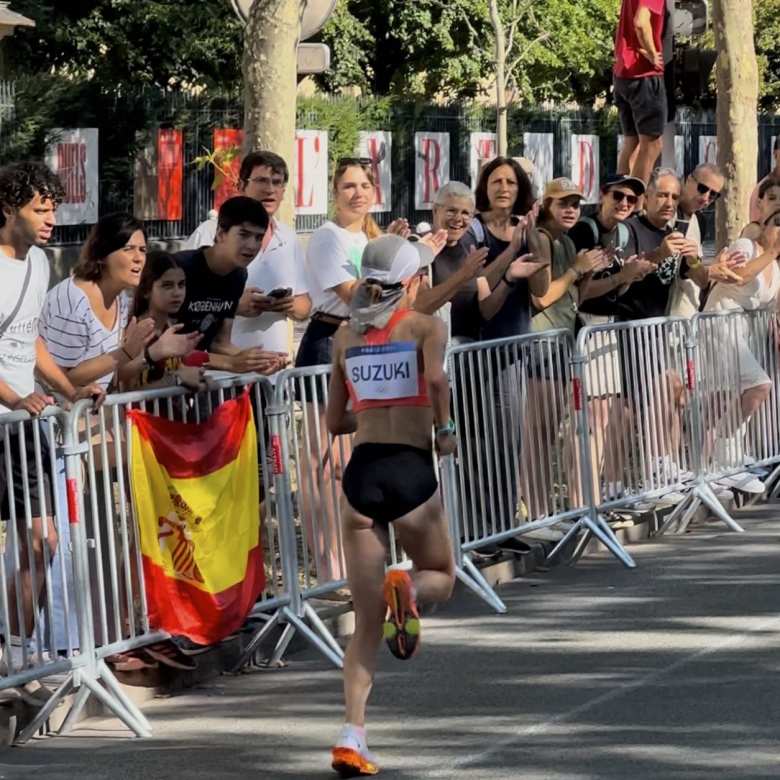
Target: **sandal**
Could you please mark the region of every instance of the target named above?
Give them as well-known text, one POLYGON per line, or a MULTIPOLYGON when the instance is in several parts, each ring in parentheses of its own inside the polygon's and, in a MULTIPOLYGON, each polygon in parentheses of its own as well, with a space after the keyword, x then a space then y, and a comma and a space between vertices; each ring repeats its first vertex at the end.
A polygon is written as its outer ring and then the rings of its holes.
POLYGON ((158 642, 142 649, 153 660, 169 667, 181 670, 192 671, 197 669, 197 663, 184 654, 171 640, 158 642))

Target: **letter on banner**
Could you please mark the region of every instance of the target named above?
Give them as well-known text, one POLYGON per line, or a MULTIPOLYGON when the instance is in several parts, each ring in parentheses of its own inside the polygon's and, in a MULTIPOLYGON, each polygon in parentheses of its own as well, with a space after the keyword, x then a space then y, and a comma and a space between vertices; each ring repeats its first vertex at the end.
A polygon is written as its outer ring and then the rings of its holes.
POLYGON ((484 164, 497 156, 497 137, 495 133, 483 132, 472 132, 470 135, 470 169, 471 183, 472 187, 476 187, 479 174, 484 164))
POLYGON ((159 129, 154 133, 139 133, 135 136, 140 150, 135 162, 134 189, 134 214, 139 218, 145 220, 181 220, 183 211, 183 132, 177 129, 159 129))
POLYGON ((600 158, 599 135, 571 135, 571 160, 572 168, 571 177, 573 182, 579 187, 583 194, 585 203, 598 203, 600 184, 600 158))
POLYGON ((62 225, 89 224, 98 222, 98 128, 81 128, 79 129, 53 129, 52 134, 52 141, 47 148, 46 161, 49 167, 59 176, 65 189, 65 196, 57 211, 57 222, 62 225))
POLYGON ((415 153, 416 157, 415 174, 415 210, 431 210, 434 196, 438 189, 450 180, 450 138, 449 133, 417 132, 415 136, 415 153))
POLYGON ((361 131, 359 135, 359 156, 371 159, 374 178, 377 185, 375 202, 371 209, 372 212, 386 212, 391 210, 392 196, 392 133, 385 131, 361 131))
POLYGON ((327 213, 328 199, 328 131, 310 130, 297 130, 293 173, 295 208, 297 215, 319 215, 327 213))
POLYGON ((215 176, 220 176, 221 180, 214 193, 214 209, 218 210, 224 201, 239 194, 238 185, 241 157, 241 149, 244 137, 243 130, 225 128, 214 130, 213 143, 215 153, 221 151, 224 160, 221 164, 225 171, 224 178, 215 172, 215 176))
POLYGON ((540 133, 530 132, 524 134, 524 156, 531 161, 534 167, 533 183, 537 197, 541 196, 545 186, 553 177, 554 137, 552 133, 540 133))
POLYGON ((710 163, 717 164, 718 148, 717 136, 700 136, 699 141, 699 164, 710 163))

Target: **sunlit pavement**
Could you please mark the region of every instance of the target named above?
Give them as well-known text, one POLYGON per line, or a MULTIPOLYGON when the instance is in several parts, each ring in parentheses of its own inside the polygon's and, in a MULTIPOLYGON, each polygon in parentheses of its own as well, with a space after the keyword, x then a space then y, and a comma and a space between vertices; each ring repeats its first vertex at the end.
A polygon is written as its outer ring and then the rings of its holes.
MULTIPOLYGON (((388 778, 626 778, 775 778, 780 776, 780 609, 780 511, 767 505, 739 514, 747 532, 738 536, 709 524, 681 537, 670 536, 630 547, 639 568, 628 572, 607 555, 586 558, 575 568, 561 567, 513 583, 500 590, 510 611, 501 617, 461 589, 452 603, 424 621, 424 648, 409 664, 396 661, 383 649, 370 715, 369 740, 388 778)), ((224 677, 176 698, 155 701, 144 709, 156 733, 152 740, 131 740, 115 720, 89 721, 68 737, 41 740, 0 754, 0 778, 65 779, 329 778, 328 749, 341 721, 340 675, 313 654, 293 656, 287 670, 224 677)))

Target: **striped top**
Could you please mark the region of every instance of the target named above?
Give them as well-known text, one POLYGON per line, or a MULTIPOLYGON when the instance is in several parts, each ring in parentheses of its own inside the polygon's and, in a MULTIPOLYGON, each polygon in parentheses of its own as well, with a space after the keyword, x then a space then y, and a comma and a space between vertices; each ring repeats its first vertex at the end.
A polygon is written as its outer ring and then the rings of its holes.
MULTIPOLYGON (((41 318, 40 331, 55 362, 64 369, 71 369, 92 358, 101 356, 118 348, 129 320, 130 300, 124 293, 118 297, 119 314, 111 330, 107 329, 94 314, 85 292, 77 286, 71 277, 54 286, 48 293, 41 318)), ((96 380, 98 384, 107 389, 113 377, 112 372, 96 380)))

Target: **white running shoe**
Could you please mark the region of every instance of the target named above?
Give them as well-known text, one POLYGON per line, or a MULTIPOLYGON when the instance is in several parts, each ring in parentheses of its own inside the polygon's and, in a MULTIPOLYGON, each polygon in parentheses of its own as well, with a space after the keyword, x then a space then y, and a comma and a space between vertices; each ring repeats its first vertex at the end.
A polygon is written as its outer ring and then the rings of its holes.
POLYGON ((748 493, 759 495, 764 493, 765 489, 764 483, 753 474, 748 472, 744 472, 732 476, 724 477, 718 480, 714 483, 729 489, 733 489, 748 493))

